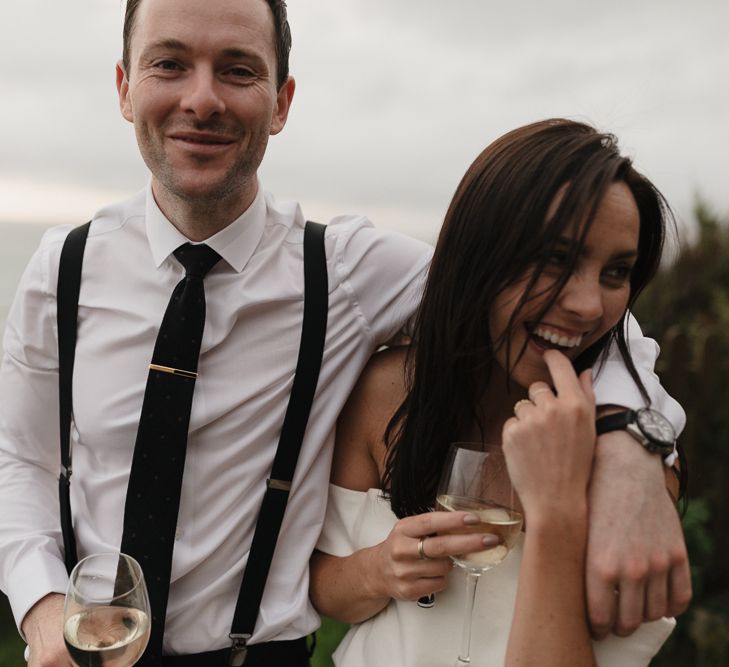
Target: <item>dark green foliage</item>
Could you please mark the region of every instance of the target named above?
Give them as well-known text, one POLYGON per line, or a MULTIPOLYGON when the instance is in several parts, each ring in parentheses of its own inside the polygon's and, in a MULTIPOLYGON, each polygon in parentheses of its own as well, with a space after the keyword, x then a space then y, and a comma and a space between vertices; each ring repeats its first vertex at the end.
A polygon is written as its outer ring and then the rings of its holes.
POLYGON ((312 667, 332 667, 331 655, 346 632, 349 626, 323 616, 321 628, 317 632, 317 640, 316 649, 312 659, 312 667))
POLYGON ((661 667, 688 665, 695 667, 712 667, 729 664, 729 561, 726 557, 729 547, 729 531, 726 516, 729 511, 729 351, 729 220, 722 220, 700 202, 695 211, 699 234, 695 243, 683 246, 674 263, 662 270, 640 299, 635 310, 644 332, 660 342, 662 349, 658 370, 664 385, 684 406, 689 421, 680 441, 687 454, 689 475, 689 505, 683 522, 691 563, 694 597, 690 610, 679 620, 678 629, 652 664, 661 667))
POLYGON ((23 657, 23 653, 25 646, 18 634, 12 614, 7 600, 4 595, 0 594, 0 667, 20 667, 25 664, 23 657))

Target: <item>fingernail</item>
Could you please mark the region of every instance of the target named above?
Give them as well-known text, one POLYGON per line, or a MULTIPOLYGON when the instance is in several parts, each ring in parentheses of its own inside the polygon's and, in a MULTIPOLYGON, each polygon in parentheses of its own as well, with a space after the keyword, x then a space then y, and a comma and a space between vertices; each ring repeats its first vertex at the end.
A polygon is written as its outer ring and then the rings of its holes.
POLYGON ((483 541, 484 546, 489 547, 497 546, 500 542, 500 538, 496 535, 492 534, 488 534, 483 537, 482 543, 483 541))
POLYGON ((465 513, 463 520, 464 524, 474 525, 480 523, 480 519, 477 515, 469 513, 467 513, 466 515, 465 513))

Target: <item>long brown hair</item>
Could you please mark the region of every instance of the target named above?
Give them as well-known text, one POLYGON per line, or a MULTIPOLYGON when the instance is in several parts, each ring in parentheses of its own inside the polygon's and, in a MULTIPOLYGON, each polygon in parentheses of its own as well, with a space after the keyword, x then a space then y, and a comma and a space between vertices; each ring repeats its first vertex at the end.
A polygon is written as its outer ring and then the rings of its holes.
MULTIPOLYGON (((382 486, 389 493, 392 509, 400 517, 428 511, 434 504, 437 486, 449 442, 467 437, 466 430, 479 421, 479 408, 496 362, 495 351, 510 341, 510 334, 521 308, 534 296, 531 292, 558 240, 578 221, 585 221, 569 253, 563 274, 551 287, 542 311, 534 318, 538 320, 549 309, 572 272, 597 209, 608 187, 617 180, 628 184, 640 212, 639 254, 630 278, 630 306, 658 268, 670 209, 657 189, 634 168, 630 159, 620 154, 614 135, 600 133, 588 124, 562 119, 549 119, 513 130, 489 145, 470 166, 456 190, 441 229, 415 325, 414 340, 406 362, 408 382, 406 397, 387 427, 385 439, 388 449, 382 486), (501 291, 528 273, 531 277, 504 335, 497 342, 491 339, 489 318, 495 298, 501 291), (559 191, 564 191, 557 212, 547 219, 549 208, 559 191)), ((583 369, 595 364, 610 342, 615 342, 631 375, 648 403, 648 398, 630 356, 624 333, 624 316, 618 324, 578 359, 575 365, 583 369)))

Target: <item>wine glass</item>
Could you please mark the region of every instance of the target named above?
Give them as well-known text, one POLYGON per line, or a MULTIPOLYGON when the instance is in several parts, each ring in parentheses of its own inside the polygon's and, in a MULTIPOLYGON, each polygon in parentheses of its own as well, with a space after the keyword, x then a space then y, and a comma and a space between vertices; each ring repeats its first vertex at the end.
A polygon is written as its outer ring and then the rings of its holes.
POLYGON ((140 565, 133 557, 119 553, 103 553, 91 555, 79 561, 71 573, 65 601, 63 634, 66 646, 72 660, 77 667, 130 667, 138 661, 147 646, 150 634, 150 613, 148 593, 140 565))
POLYGON ((501 563, 515 545, 523 524, 523 517, 514 507, 514 491, 508 476, 505 460, 500 446, 480 443, 457 442, 451 445, 439 485, 436 508, 443 511, 467 511, 480 517, 481 523, 471 526, 465 526, 452 533, 490 533, 498 536, 499 543, 482 551, 452 557, 453 561, 466 571, 466 600, 460 652, 454 667, 467 667, 470 663, 470 644, 473 608, 477 584, 482 573, 501 563))

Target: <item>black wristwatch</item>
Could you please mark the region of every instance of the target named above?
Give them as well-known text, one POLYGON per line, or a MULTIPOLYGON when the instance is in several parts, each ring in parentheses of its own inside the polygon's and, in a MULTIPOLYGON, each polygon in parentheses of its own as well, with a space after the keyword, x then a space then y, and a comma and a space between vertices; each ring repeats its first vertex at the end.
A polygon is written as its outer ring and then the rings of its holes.
POLYGON ((598 435, 617 430, 625 430, 645 448, 650 452, 659 454, 665 458, 674 452, 676 437, 675 430, 666 417, 656 410, 646 408, 637 410, 628 410, 600 417, 596 421, 596 431, 598 435))

